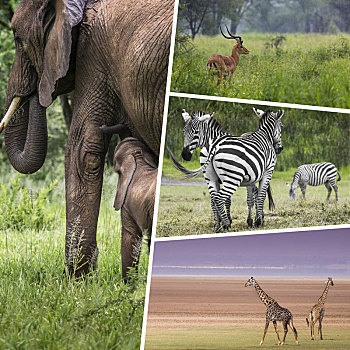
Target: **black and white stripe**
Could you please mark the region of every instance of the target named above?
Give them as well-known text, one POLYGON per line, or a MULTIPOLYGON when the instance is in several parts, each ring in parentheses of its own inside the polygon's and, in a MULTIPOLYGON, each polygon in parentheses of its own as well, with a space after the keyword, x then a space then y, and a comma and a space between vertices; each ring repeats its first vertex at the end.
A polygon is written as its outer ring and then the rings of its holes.
MULTIPOLYGON (((221 134, 216 132, 216 138, 211 137, 215 134, 214 130, 221 128, 217 122, 212 118, 212 114, 207 114, 197 111, 191 116, 183 115, 186 122, 184 130, 185 136, 185 142, 182 155, 185 160, 190 160, 192 153, 197 147, 209 149, 209 154, 204 164, 198 170, 189 170, 175 163, 179 169, 189 176, 196 176, 204 171, 211 198, 213 211, 215 219, 215 231, 220 230, 220 220, 225 229, 230 227, 230 219, 223 206, 230 198, 239 186, 255 186, 255 182, 260 182, 256 200, 257 214, 254 225, 259 226, 263 224, 263 206, 266 193, 276 161, 276 153, 280 153, 282 149, 281 136, 281 124, 280 119, 283 114, 283 110, 276 113, 270 111, 257 113, 259 117, 259 129, 255 132, 236 137, 223 132, 221 134), (223 187, 220 189, 220 182, 223 187)), ((255 191, 250 191, 254 195, 255 191)))
POLYGON ((291 199, 296 199, 296 190, 299 185, 304 199, 307 185, 314 186, 318 186, 324 184, 328 191, 327 200, 329 199, 333 188, 335 192, 336 201, 338 199, 338 188, 336 184, 336 175, 338 174, 338 181, 342 180, 340 174, 334 164, 327 162, 320 162, 322 163, 306 164, 298 167, 293 176, 292 184, 290 185, 289 194, 291 199))

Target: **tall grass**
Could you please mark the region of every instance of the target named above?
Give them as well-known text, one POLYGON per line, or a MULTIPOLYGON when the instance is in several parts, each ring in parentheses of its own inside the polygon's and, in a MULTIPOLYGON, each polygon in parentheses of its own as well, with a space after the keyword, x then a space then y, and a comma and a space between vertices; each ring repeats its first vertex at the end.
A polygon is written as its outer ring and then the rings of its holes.
MULTIPOLYGON (((121 276, 120 243, 121 224, 119 215, 113 208, 113 198, 116 188, 116 175, 108 172, 105 178, 97 236, 100 253, 98 271, 82 281, 71 280, 65 273, 64 258, 65 217, 63 182, 59 182, 48 197, 42 210, 51 217, 51 225, 44 225, 39 228, 21 226, 4 228, 0 234, 0 349, 139 349, 142 323, 148 258, 145 248, 142 253, 138 273, 134 272, 131 283, 124 285, 121 276)), ((28 222, 32 219, 22 212, 28 222)), ((10 187, 8 179, 3 186, 10 187)), ((32 187, 28 182, 27 187, 32 187)))
POLYGON ((286 40, 278 50, 265 48, 265 44, 273 35, 253 34, 245 34, 244 39, 244 45, 250 50, 251 54, 242 56, 233 77, 232 83, 224 89, 223 85, 216 87, 216 83, 211 84, 206 68, 206 61, 213 54, 231 54, 232 43, 220 36, 213 37, 201 36, 194 40, 192 50, 183 50, 179 49, 175 52, 172 72, 171 91, 180 92, 231 97, 274 101, 344 108, 350 108, 350 34, 335 35, 303 34, 286 34, 286 40))

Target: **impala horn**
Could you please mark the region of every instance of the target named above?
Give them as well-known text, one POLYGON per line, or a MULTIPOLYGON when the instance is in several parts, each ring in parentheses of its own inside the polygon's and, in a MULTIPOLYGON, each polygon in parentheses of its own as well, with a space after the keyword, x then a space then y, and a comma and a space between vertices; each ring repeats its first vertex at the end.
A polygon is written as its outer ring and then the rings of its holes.
POLYGON ((223 32, 220 25, 220 29, 221 33, 226 39, 234 39, 239 43, 242 45, 243 43, 243 41, 241 37, 240 36, 236 36, 231 34, 228 28, 225 23, 225 26, 228 33, 230 36, 231 37, 226 36, 223 32))

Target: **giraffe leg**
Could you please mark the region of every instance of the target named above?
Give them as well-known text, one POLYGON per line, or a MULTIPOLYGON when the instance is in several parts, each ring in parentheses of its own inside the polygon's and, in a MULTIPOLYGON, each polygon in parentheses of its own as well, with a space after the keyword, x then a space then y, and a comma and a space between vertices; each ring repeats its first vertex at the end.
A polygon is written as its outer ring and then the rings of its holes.
POLYGON ((311 340, 314 340, 314 329, 316 322, 314 319, 311 323, 311 340))
POLYGON ((267 332, 269 326, 269 322, 267 319, 266 322, 265 327, 262 339, 260 343, 260 345, 262 345, 264 341, 265 336, 267 332))
POLYGON ((291 324, 289 324, 290 327, 293 332, 293 333, 295 337, 296 342, 297 346, 299 344, 298 339, 298 334, 296 328, 295 328, 293 323, 293 319, 291 319, 291 324))
POLYGON ((273 323, 275 330, 275 331, 277 335, 278 341, 278 345, 280 345, 281 344, 279 335, 277 325, 277 323, 274 319, 273 323))
POLYGON ((319 333, 320 340, 323 340, 322 330, 322 326, 323 314, 325 313, 321 313, 320 317, 319 318, 318 335, 319 333))
POLYGON ((284 345, 285 343, 286 336, 288 332, 287 324, 288 323, 284 321, 282 322, 284 330, 284 334, 283 339, 281 345, 284 345))

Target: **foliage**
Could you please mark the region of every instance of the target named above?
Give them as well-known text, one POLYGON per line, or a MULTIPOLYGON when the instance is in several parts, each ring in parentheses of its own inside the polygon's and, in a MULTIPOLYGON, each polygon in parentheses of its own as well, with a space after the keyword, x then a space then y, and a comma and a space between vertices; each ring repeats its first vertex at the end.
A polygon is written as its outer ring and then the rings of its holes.
POLYGON ((240 98, 313 105, 344 108, 350 108, 350 36, 345 34, 336 36, 332 35, 303 34, 285 35, 287 39, 284 44, 284 48, 277 56, 273 51, 265 49, 266 36, 261 34, 250 34, 243 37, 246 47, 251 53, 241 58, 230 85, 225 88, 222 83, 218 88, 215 82, 211 84, 206 68, 206 61, 213 54, 229 54, 232 48, 226 40, 220 36, 214 38, 201 36, 194 41, 194 50, 180 55, 175 53, 172 72, 171 90, 177 92, 240 98))
MULTIPOLYGON (((99 248, 98 273, 92 274, 82 281, 71 280, 64 273, 65 214, 63 182, 59 182, 53 189, 50 195, 51 200, 45 202, 45 214, 54 218, 50 225, 40 230, 27 228, 19 234, 17 230, 10 228, 0 231, 0 349, 7 349, 117 349, 138 349, 140 345, 148 262, 147 245, 143 247, 138 271, 132 274, 131 284, 126 285, 122 282, 120 248, 121 224, 120 217, 113 207, 116 182, 116 175, 110 172, 105 175, 97 233, 97 239, 99 248)), ((36 186, 36 182, 27 184, 30 187, 36 186)))
MULTIPOLYGON (((273 229, 294 228, 328 225, 350 224, 350 203, 348 194, 350 193, 350 181, 342 179, 338 184, 339 203, 335 203, 334 190, 328 203, 326 201, 327 191, 324 186, 307 186, 306 200, 301 199, 300 189, 298 192, 298 201, 290 201, 286 184, 291 181, 292 177, 285 173, 280 175, 277 180, 273 174, 271 185, 276 209, 272 212, 268 212, 268 203, 265 199, 265 223, 262 229, 269 230, 273 229)), ((159 211, 157 225, 157 237, 166 237, 208 234, 213 234, 214 220, 210 204, 210 196, 206 185, 204 182, 202 187, 190 185, 184 186, 161 186, 159 204, 159 211)), ((246 222, 248 213, 246 203, 246 189, 241 186, 231 198, 232 203, 231 207, 232 225, 230 232, 240 232, 248 230, 246 222)), ((260 229, 252 228, 250 230, 255 231, 260 229)))
POLYGON ((11 229, 19 231, 24 229, 41 230, 48 228, 50 228, 53 223, 53 215, 47 212, 46 207, 48 203, 49 195, 58 181, 53 182, 48 186, 43 188, 37 193, 28 189, 21 183, 19 175, 11 180, 10 186, 6 187, 4 183, 1 184, 0 197, 0 230, 11 229))
POLYGON ((346 0, 258 0, 223 0, 219 1, 211 0, 200 1, 194 0, 182 0, 180 3, 180 8, 178 20, 178 29, 185 31, 190 30, 193 39, 197 34, 212 35, 218 34, 220 25, 225 24, 229 24, 231 33, 236 33, 238 29, 240 33, 254 32, 265 33, 271 32, 290 33, 294 32, 315 33, 336 33, 339 31, 350 33, 350 17, 349 19, 350 3, 346 0))

